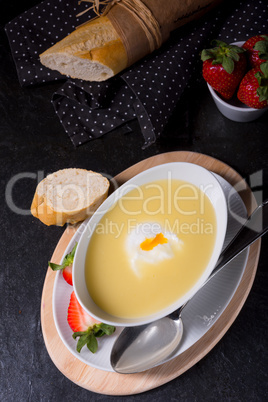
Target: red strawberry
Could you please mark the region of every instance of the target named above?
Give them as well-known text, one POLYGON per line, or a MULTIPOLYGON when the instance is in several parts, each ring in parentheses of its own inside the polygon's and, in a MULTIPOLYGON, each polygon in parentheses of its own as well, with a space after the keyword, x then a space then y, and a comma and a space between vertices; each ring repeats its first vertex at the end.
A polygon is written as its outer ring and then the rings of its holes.
POLYGON ((72 264, 71 264, 67 266, 63 269, 62 273, 63 277, 68 284, 72 286, 73 285, 72 274, 72 264))
POLYGON ((91 327, 95 324, 99 324, 101 322, 96 320, 86 313, 84 309, 82 308, 77 299, 74 290, 71 294, 70 301, 68 309, 68 313, 67 320, 69 324, 69 325, 73 332, 81 331, 85 331, 89 328, 87 327, 91 327))
POLYGON ((72 331, 74 331, 73 336, 74 339, 79 338, 76 349, 79 353, 85 344, 91 352, 94 353, 96 352, 98 348, 97 337, 101 337, 105 335, 111 335, 115 331, 115 327, 107 324, 102 323, 96 320, 86 313, 81 306, 78 301, 74 292, 74 290, 71 294, 68 310, 67 320, 72 331))
POLYGON ((77 243, 76 243, 71 252, 72 253, 67 254, 64 259, 62 264, 60 265, 50 262, 48 264, 51 268, 53 271, 62 270, 63 276, 63 277, 66 281, 66 282, 72 286, 73 285, 72 276, 72 265, 76 249, 77 245, 77 243))
POLYGON ((268 60, 268 35, 259 35, 252 37, 245 42, 242 47, 247 50, 247 53, 251 67, 255 67, 260 66, 260 64, 268 60))
POLYGON ((258 67, 251 69, 245 76, 241 82, 239 88, 237 95, 238 99, 243 103, 252 108, 260 109, 264 108, 268 106, 268 62, 264 62, 258 67))
POLYGON ((203 62, 203 76, 207 83, 211 85, 211 87, 221 94, 226 99, 230 99, 234 93, 245 73, 246 69, 246 64, 245 49, 233 45, 229 45, 219 40, 211 42, 217 46, 211 49, 204 49, 201 53, 201 58, 203 62))

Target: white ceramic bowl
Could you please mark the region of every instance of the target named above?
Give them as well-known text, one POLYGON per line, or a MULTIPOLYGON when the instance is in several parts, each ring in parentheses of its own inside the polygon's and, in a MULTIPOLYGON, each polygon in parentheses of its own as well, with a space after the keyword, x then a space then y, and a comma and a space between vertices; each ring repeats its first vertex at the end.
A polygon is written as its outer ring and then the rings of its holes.
MULTIPOLYGON (((233 121, 240 122, 248 122, 253 121, 257 119, 265 113, 268 109, 268 108, 260 109, 256 109, 248 107, 237 99, 235 95, 232 99, 228 100, 223 99, 209 84, 207 84, 208 88, 217 107, 222 114, 229 119, 233 121)), ((232 45, 242 46, 244 42, 236 42, 232 45)))
POLYGON ((225 237, 227 224, 227 206, 225 196, 220 184, 214 175, 204 168, 194 164, 182 162, 175 162, 157 166, 147 170, 139 174, 121 186, 107 198, 88 222, 84 230, 78 243, 73 265, 73 284, 76 295, 82 307, 93 317, 101 321, 112 325, 121 326, 133 326, 140 325, 151 322, 157 319, 164 317, 178 308, 194 295, 211 273, 220 255, 225 237), (88 291, 85 280, 85 262, 87 250, 92 234, 98 223, 102 217, 114 203, 135 186, 139 186, 143 184, 152 182, 156 180, 167 179, 171 177, 173 179, 183 180, 196 186, 204 189, 214 208, 216 216, 217 230, 215 244, 211 257, 201 277, 190 290, 190 291, 171 305, 152 315, 136 319, 131 318, 127 319, 119 318, 111 315, 104 311, 94 303, 88 291))

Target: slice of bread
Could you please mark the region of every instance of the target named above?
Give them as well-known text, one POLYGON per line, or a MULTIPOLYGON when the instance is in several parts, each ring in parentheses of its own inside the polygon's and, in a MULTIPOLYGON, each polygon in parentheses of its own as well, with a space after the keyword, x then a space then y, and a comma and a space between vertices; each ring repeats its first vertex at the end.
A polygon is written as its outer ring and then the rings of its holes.
POLYGON ((56 70, 63 74, 71 77, 88 81, 104 81, 126 68, 127 64, 127 54, 120 38, 110 21, 107 17, 100 17, 82 26, 60 41, 40 55, 40 60, 43 65, 53 70, 56 70))
POLYGON ((38 184, 34 196, 31 207, 31 214, 47 225, 57 225, 62 226, 66 223, 74 224, 85 219, 93 214, 99 206, 107 197, 110 184, 107 178, 98 173, 82 169, 70 168, 57 171, 49 175, 38 184))

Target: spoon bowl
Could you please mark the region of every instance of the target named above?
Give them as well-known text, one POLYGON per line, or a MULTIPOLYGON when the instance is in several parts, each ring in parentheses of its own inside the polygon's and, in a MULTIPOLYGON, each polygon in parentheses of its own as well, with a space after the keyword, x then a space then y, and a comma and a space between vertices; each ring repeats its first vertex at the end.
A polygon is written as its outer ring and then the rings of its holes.
POLYGON ((177 319, 170 319, 170 315, 147 325, 125 328, 114 345, 111 356, 111 365, 116 371, 125 374, 139 372, 144 370, 145 362, 147 362, 150 367, 156 366, 174 351, 180 343, 183 333, 183 325, 181 317, 177 317, 177 319))

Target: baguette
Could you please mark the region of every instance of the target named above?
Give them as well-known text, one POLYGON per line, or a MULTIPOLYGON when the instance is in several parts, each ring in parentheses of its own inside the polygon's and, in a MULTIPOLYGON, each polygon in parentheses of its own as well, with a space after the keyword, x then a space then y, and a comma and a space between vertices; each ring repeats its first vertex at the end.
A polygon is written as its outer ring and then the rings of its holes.
POLYGON ((98 173, 82 169, 69 168, 57 171, 49 175, 40 182, 37 187, 34 196, 31 207, 31 211, 32 215, 48 226, 53 225, 63 226, 66 222, 73 224, 83 220, 94 213, 99 206, 107 197, 110 184, 107 178, 98 173))
POLYGON ((120 38, 110 21, 107 17, 100 17, 82 26, 60 41, 40 55, 40 60, 43 65, 53 70, 58 70, 61 74, 88 81, 104 81, 126 68, 127 64, 127 54, 120 38))
MULTIPOLYGON (((223 0, 189 0, 185 1, 173 0, 117 0, 119 1, 104 2, 108 9, 107 14, 96 18, 83 25, 40 55, 40 60, 43 65, 64 75, 88 81, 104 81, 112 77, 160 47, 169 37, 172 31, 191 21, 199 18, 223 0)), ((97 10, 100 2, 92 1, 97 10)))

